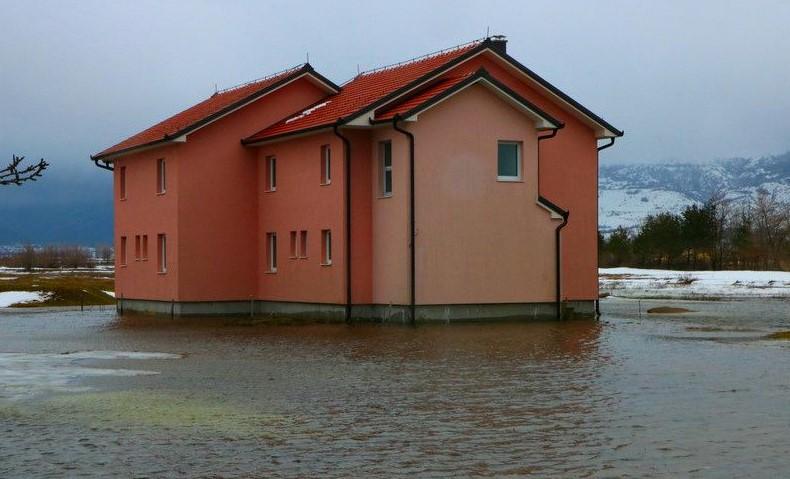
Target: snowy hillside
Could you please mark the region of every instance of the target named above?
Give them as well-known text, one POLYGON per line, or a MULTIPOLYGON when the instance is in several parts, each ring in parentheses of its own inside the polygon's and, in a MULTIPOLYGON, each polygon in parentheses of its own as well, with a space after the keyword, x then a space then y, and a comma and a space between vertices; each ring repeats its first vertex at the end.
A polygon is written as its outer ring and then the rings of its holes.
POLYGON ((790 201, 790 152, 781 155, 757 159, 736 158, 696 164, 643 164, 602 166, 600 170, 599 187, 599 224, 602 232, 608 232, 621 225, 630 228, 635 228, 646 215, 666 211, 677 212, 686 205, 703 202, 719 191, 725 192, 728 198, 737 200, 753 196, 760 188, 771 192, 776 191, 781 198, 790 201))

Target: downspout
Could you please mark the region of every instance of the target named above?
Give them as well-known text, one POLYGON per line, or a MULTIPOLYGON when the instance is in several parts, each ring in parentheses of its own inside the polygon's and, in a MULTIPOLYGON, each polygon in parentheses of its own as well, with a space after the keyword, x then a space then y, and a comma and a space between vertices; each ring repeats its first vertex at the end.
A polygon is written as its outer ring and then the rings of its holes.
POLYGON ((339 119, 333 126, 333 133, 342 140, 344 147, 345 190, 345 235, 346 279, 345 277, 346 288, 345 321, 349 323, 351 319, 352 297, 351 281, 352 277, 351 266, 351 174, 350 170, 351 160, 351 148, 350 141, 340 133, 339 128, 343 120, 339 119))
MULTIPOLYGON (((570 212, 566 210, 561 214, 563 221, 555 230, 555 269, 556 273, 555 288, 555 301, 556 319, 561 319, 562 315, 561 306, 561 282, 562 278, 561 273, 561 230, 567 225, 570 212)), ((550 134, 543 136, 538 136, 538 153, 537 157, 538 167, 538 188, 540 177, 540 147, 539 142, 548 139, 554 138, 559 130, 565 126, 561 125, 560 127, 552 129, 550 134)))
POLYGON ((599 152, 614 145, 616 137, 610 137, 609 140, 610 140, 609 143, 607 143, 601 146, 597 147, 597 151, 599 152))
POLYGON ((413 325, 416 320, 416 284, 415 251, 416 247, 415 208, 415 157, 414 134, 398 126, 398 122, 403 119, 397 113, 393 118, 392 124, 394 129, 408 137, 409 143, 409 237, 410 259, 410 319, 413 325))

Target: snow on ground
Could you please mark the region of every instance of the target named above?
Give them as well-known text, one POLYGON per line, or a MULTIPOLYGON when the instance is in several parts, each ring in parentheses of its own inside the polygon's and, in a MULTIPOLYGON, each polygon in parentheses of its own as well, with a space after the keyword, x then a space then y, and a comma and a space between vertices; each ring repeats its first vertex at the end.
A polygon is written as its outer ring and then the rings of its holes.
POLYGON ((721 298, 729 299, 762 297, 771 298, 790 298, 790 272, 772 271, 683 271, 628 268, 600 268, 599 273, 600 291, 617 297, 636 298, 708 299, 721 298))
POLYGON ((115 295, 114 291, 101 291, 104 293, 114 298, 115 296, 115 295))
POLYGON ((45 301, 48 297, 48 293, 41 291, 7 291, 5 292, 0 292, 0 307, 8 307, 14 304, 22 303, 39 302, 45 301))

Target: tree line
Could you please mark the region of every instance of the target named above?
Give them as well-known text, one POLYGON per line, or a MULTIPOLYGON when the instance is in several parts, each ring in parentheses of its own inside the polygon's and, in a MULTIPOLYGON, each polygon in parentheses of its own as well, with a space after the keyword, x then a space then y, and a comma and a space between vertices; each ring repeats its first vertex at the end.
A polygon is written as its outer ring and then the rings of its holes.
POLYGON ((77 245, 61 246, 52 245, 36 247, 27 243, 19 251, 4 257, 0 257, 0 266, 22 268, 29 271, 35 268, 92 268, 98 263, 112 264, 113 255, 112 249, 108 246, 97 246, 95 259, 89 249, 77 245))
POLYGON ((777 198, 777 194, 761 190, 751 200, 735 202, 725 199, 724 194, 717 194, 701 205, 689 205, 678 213, 666 212, 648 215, 634 232, 620 226, 607 237, 599 232, 599 263, 601 267, 626 266, 683 269, 714 269, 790 270, 790 204, 777 198))

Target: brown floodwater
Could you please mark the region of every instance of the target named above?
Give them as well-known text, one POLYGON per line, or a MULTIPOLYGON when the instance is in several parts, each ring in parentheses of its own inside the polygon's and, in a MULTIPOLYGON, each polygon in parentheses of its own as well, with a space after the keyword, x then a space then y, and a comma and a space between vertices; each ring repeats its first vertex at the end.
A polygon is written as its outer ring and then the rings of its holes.
POLYGON ((790 302, 777 300, 726 302, 641 301, 606 299, 599 320, 475 323, 408 326, 373 324, 272 324, 235 318, 174 320, 141 316, 118 317, 111 311, 25 313, 0 311, 0 477, 532 477, 783 477, 790 467, 790 341, 764 339, 769 334, 790 329, 790 302), (686 307, 694 312, 666 315, 645 313, 658 306, 686 307))

